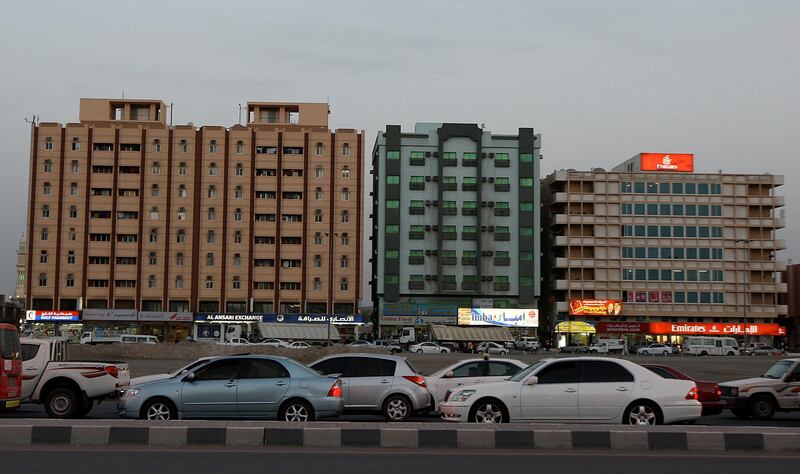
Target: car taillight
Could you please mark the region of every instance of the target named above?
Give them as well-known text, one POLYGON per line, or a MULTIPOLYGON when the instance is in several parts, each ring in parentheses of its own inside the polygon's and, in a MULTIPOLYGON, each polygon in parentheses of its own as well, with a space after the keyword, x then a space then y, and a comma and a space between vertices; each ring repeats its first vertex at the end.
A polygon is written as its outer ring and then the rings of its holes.
POLYGON ((685 399, 690 400, 697 400, 698 398, 698 390, 696 386, 689 391, 685 397, 685 399))
POLYGON ((337 379, 331 387, 327 395, 329 397, 341 397, 341 388, 340 381, 337 379))
POLYGON ((715 392, 718 397, 720 397, 722 396, 722 392, 721 388, 717 385, 715 385, 715 392))
POLYGON ((118 367, 113 365, 110 365, 105 367, 105 372, 111 376, 115 378, 118 378, 119 372, 118 367))
POLYGON ((414 376, 403 376, 403 378, 421 387, 425 388, 427 387, 425 379, 421 376, 416 375, 414 376))

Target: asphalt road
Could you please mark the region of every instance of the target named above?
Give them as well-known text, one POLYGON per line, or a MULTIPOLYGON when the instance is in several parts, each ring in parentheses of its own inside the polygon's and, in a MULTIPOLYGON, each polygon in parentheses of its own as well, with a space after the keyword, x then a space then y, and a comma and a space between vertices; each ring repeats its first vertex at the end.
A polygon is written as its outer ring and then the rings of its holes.
POLYGON ((3 472, 68 473, 146 472, 150 474, 190 472, 196 474, 228 472, 313 473, 332 473, 379 472, 383 474, 415 472, 430 473, 455 472, 459 473, 530 472, 564 473, 609 472, 620 474, 706 472, 762 474, 797 472, 798 455, 733 455, 729 453, 711 454, 614 452, 573 451, 561 452, 524 452, 469 450, 351 450, 267 449, 260 450, 202 449, 160 450, 151 448, 115 449, 52 448, 37 446, 31 448, 0 450, 3 472))

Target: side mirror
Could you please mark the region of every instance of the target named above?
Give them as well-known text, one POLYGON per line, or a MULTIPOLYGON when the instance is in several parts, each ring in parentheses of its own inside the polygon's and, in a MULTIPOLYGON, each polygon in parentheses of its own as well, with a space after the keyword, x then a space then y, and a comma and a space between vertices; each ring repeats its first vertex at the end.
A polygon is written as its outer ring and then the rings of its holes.
POLYGON ((526 381, 526 385, 534 385, 538 383, 538 377, 536 376, 532 376, 526 381))
POLYGON ((196 380, 196 376, 194 372, 190 372, 184 377, 183 382, 192 382, 196 380))
POLYGON ((444 374, 443 378, 452 378, 454 377, 454 373, 451 369, 450 371, 448 371, 444 374))

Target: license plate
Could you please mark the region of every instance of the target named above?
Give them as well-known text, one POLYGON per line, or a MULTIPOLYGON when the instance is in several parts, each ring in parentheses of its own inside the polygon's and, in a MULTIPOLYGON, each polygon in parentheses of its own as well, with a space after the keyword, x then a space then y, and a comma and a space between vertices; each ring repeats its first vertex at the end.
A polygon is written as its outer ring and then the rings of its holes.
POLYGON ((20 406, 20 400, 10 400, 5 402, 5 408, 16 408, 20 406))

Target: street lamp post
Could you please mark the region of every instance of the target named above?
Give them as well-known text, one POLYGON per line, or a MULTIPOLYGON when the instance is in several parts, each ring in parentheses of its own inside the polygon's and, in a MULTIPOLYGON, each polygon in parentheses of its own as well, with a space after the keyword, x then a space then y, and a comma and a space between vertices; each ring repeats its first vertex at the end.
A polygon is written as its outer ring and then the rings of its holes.
MULTIPOLYGON (((749 245, 752 241, 748 239, 738 239, 734 241, 737 244, 744 244, 743 248, 745 251, 745 258, 743 259, 745 270, 745 274, 742 279, 744 284, 743 307, 743 323, 745 328, 744 335, 744 344, 746 349, 749 343, 749 333, 747 332, 748 320, 748 316, 749 296, 750 292, 749 287, 749 245)), ((739 258, 736 259, 737 265, 737 284, 738 282, 738 264, 739 258)))

